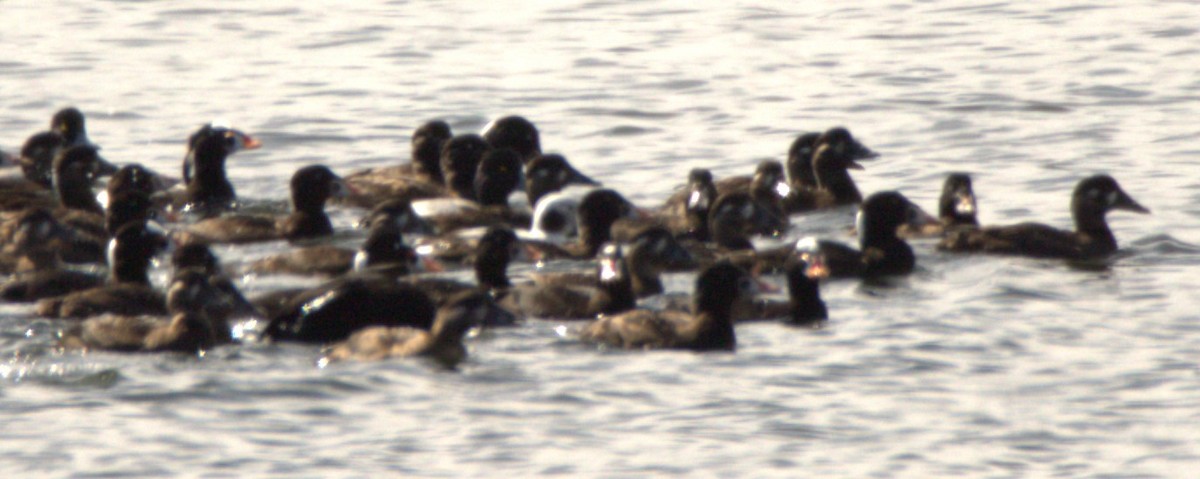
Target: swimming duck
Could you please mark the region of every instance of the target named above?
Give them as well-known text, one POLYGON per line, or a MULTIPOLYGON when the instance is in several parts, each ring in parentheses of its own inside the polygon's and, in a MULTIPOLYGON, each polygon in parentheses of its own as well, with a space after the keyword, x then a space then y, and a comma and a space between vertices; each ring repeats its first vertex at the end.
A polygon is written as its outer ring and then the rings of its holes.
POLYGON ((237 207, 237 199, 235 191, 227 176, 225 164, 228 156, 238 151, 257 149, 262 145, 258 140, 237 130, 210 125, 203 127, 189 138, 189 150, 183 161, 183 171, 186 190, 184 210, 195 212, 203 216, 213 216, 237 207))
POLYGON ((745 314, 738 315, 736 319, 740 322, 764 319, 781 319, 787 324, 799 326, 817 326, 829 318, 826 305, 820 296, 818 280, 828 274, 822 263, 811 264, 792 254, 787 260, 784 268, 788 294, 788 301, 782 302, 759 299, 754 301, 750 307, 745 309, 745 314))
POLYGON ((427 295, 411 285, 397 283, 390 278, 366 275, 352 275, 335 279, 294 296, 273 314, 264 332, 264 337, 277 341, 293 341, 313 343, 330 343, 344 340, 357 331, 372 326, 396 327, 405 326, 428 330, 432 326, 436 310, 434 302, 427 295))
MULTIPOLYGON (((324 211, 325 202, 332 197, 341 197, 347 195, 349 190, 343 180, 324 165, 310 165, 297 170, 290 182, 293 213, 284 217, 229 215, 202 220, 186 228, 186 239, 207 243, 246 243, 285 239, 292 241, 316 238, 333 234, 332 224, 324 211)), ((197 179, 201 175, 197 169, 197 179)))
POLYGON ((611 228, 619 218, 638 218, 638 209, 615 190, 607 189, 596 189, 588 193, 579 201, 576 213, 579 237, 578 241, 559 246, 548 243, 527 243, 535 246, 544 254, 552 258, 563 258, 588 259, 594 257, 604 243, 613 240, 611 228))
POLYGON ((151 314, 162 315, 167 313, 164 294, 152 287, 148 275, 148 270, 155 256, 168 247, 168 241, 164 232, 157 225, 134 222, 122 227, 112 241, 109 250, 110 262, 108 284, 40 300, 34 309, 39 316, 54 318, 84 318, 105 313, 129 315, 151 314))
MULTIPOLYGON (((55 113, 51 119, 50 130, 59 133, 64 139, 63 147, 84 146, 89 146, 96 150, 101 148, 89 139, 86 129, 86 121, 82 112, 74 107, 66 107, 55 113)), ((97 176, 108 176, 117 170, 116 166, 102 158, 98 157, 97 162, 97 176)))
POLYGON ((517 285, 498 295, 498 302, 502 307, 518 316, 559 319, 591 319, 600 314, 612 314, 632 309, 636 301, 627 261, 623 257, 621 248, 617 244, 609 243, 602 247, 597 257, 597 270, 590 285, 551 281, 539 284, 535 283, 517 285))
POLYGON ((871 277, 909 274, 914 269, 916 261, 912 248, 902 239, 897 236, 897 228, 907 223, 915 229, 935 220, 901 194, 893 191, 873 193, 861 206, 857 221, 857 229, 859 240, 859 249, 835 242, 810 237, 799 240, 796 245, 796 252, 809 262, 820 261, 828 267, 830 277, 871 277))
POLYGON ((375 361, 406 357, 427 357, 447 368, 453 368, 467 357, 467 350, 462 342, 469 329, 484 325, 488 317, 507 314, 496 306, 490 296, 483 292, 471 291, 458 294, 446 305, 439 309, 431 329, 427 330, 410 327, 369 327, 358 331, 345 340, 331 346, 321 363, 350 360, 363 361, 375 361))
POLYGON ((497 119, 485 126, 482 133, 482 137, 493 148, 509 148, 515 151, 521 156, 523 164, 527 164, 542 153, 540 143, 540 136, 538 130, 533 123, 521 116, 512 115, 497 119))
POLYGON ((474 178, 483 156, 493 148, 479 135, 469 134, 455 136, 446 142, 443 146, 440 158, 440 165, 446 187, 453 196, 473 201, 477 200, 474 189, 474 178))
POLYGON ((1117 250, 1117 242, 1106 221, 1106 213, 1115 210, 1123 210, 1146 214, 1151 212, 1130 197, 1111 176, 1100 174, 1080 180, 1072 195, 1071 209, 1075 224, 1075 231, 1063 230, 1039 223, 1024 223, 1008 226, 994 226, 949 232, 938 246, 941 251, 978 252, 1048 258, 1083 260, 1099 258, 1112 254, 1117 250))
POLYGON ((727 262, 719 262, 704 270, 698 277, 694 297, 693 313, 669 310, 659 311, 640 309, 602 317, 582 328, 581 337, 583 341, 627 349, 686 349, 696 351, 727 350, 732 352, 736 347, 736 336, 734 331, 732 312, 735 303, 740 297, 753 296, 755 292, 755 283, 745 271, 727 262))
POLYGON ((347 183, 353 187, 355 193, 346 199, 346 203, 369 208, 381 202, 391 199, 403 199, 412 200, 448 196, 440 163, 441 153, 444 143, 452 137, 451 128, 445 121, 434 120, 425 123, 414 131, 411 141, 411 159, 409 163, 398 165, 357 171, 346 176, 347 183))
POLYGON ((939 200, 939 206, 938 223, 931 223, 920 231, 914 231, 906 226, 902 226, 899 234, 903 237, 913 237, 942 235, 948 230, 977 228, 979 224, 976 216, 977 212, 977 203, 973 190, 970 176, 964 173, 951 173, 946 178, 939 200))
POLYGON ((575 169, 562 154, 543 154, 529 161, 525 167, 525 190, 530 205, 537 205, 541 198, 548 194, 559 191, 570 185, 584 185, 599 186, 599 183, 575 169))
POLYGON ((172 316, 140 316, 106 315, 90 318, 64 332, 60 339, 60 345, 67 349, 89 349, 131 352, 176 352, 193 353, 232 341, 230 329, 224 316, 230 309, 221 291, 214 287, 203 272, 196 270, 187 270, 175 276, 168 288, 167 303, 172 316))

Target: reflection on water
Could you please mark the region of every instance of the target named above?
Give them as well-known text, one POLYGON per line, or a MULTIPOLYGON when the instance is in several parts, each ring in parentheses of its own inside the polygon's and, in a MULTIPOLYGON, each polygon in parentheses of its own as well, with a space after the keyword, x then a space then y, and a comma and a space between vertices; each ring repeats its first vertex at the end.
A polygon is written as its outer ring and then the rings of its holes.
MULTIPOLYGON (((51 346, 62 324, 30 318, 27 306, 0 305, 0 391, 7 414, 0 469, 28 476, 67 471, 120 475, 502 475, 935 476, 1176 476, 1196 463, 1197 357, 1200 345, 1193 271, 1200 259, 1195 159, 1198 11, 1186 2, 1059 4, 873 2, 758 6, 607 2, 499 4, 440 2, 312 2, 284 7, 265 2, 212 5, 109 1, 72 4, 4 3, 0 141, 7 152, 44 127, 54 109, 73 103, 89 114, 88 130, 109 159, 176 173, 187 135, 202 122, 221 117, 264 140, 263 149, 239 153, 227 166, 240 196, 280 206, 282 181, 299 165, 322 162, 339 172, 406 161, 410 131, 429 118, 446 118, 457 132, 476 131, 492 118, 517 112, 538 122, 545 150, 565 153, 581 170, 644 205, 656 205, 697 166, 719 175, 748 174, 761 158, 781 159, 795 134, 843 124, 883 156, 853 175, 864 192, 896 188, 931 211, 946 171, 972 172, 983 222, 1071 224, 1068 195, 1081 176, 1108 171, 1153 214, 1111 217, 1122 252, 1101 265, 938 254, 930 242, 917 241, 918 273, 886 285, 834 282, 823 288, 832 321, 819 331, 765 324, 740 326, 737 354, 601 353, 572 341, 573 327, 543 321, 470 339, 472 358, 455 374, 411 362, 317 367, 314 347, 252 345, 213 351, 202 358, 57 353, 51 346)), ((791 234, 843 235, 853 216, 844 211, 794 218, 791 234)), ((279 250, 278 244, 217 250, 226 261, 239 262, 279 250)), ((302 279, 245 278, 249 294, 302 283, 302 279)), ((334 225, 348 229, 362 212, 336 208, 334 225)), ((669 277, 668 289, 687 291, 691 277, 669 277)))

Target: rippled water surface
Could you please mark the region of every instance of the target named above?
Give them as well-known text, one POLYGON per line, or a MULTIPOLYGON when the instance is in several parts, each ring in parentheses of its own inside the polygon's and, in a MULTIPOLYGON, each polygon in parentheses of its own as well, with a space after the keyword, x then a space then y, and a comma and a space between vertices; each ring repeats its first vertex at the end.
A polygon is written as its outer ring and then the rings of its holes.
MULTIPOLYGON (((470 338, 471 359, 454 373, 413 361, 316 367, 316 347, 251 345, 223 348, 198 358, 62 353, 52 348, 60 323, 31 318, 28 306, 0 306, 0 469, 4 476, 567 476, 1075 477, 1192 477, 1200 464, 1200 299, 1196 292, 1200 237, 1200 125, 1200 9, 1189 2, 971 2, 958 0, 917 2, 590 2, 136 2, 132 1, 0 2, 5 27, 0 30, 0 147, 13 151, 61 106, 76 105, 89 115, 88 130, 108 159, 177 173, 185 137, 201 123, 220 117, 263 139, 265 147, 230 159, 229 174, 242 197, 281 201, 285 179, 300 165, 322 161, 340 172, 407 161, 409 134, 425 119, 446 118, 457 132, 475 131, 497 116, 518 112, 539 124, 545 149, 565 153, 579 168, 645 206, 656 205, 698 165, 722 175, 750 172, 761 158, 782 159, 795 134, 842 124, 883 156, 854 175, 864 192, 897 188, 931 211, 946 171, 973 172, 984 223, 1041 222, 1069 226, 1068 196, 1077 180, 1095 172, 1110 172, 1152 215, 1113 214, 1111 223, 1123 249, 1106 269, 1076 268, 1058 261, 942 255, 918 241, 919 272, 889 285, 830 282, 822 290, 832 313, 827 328, 809 331, 770 324, 741 325, 737 354, 599 352, 559 333, 558 322, 539 321, 470 338)), ((794 217, 793 235, 839 231, 853 222, 851 210, 794 217)), ((237 262, 281 248, 220 249, 225 260, 237 262)), ((288 279, 248 278, 243 287, 251 294, 272 289, 288 279)), ((334 208, 335 224, 347 228, 362 211, 334 208)), ((669 287, 686 292, 692 277, 676 276, 669 287)))

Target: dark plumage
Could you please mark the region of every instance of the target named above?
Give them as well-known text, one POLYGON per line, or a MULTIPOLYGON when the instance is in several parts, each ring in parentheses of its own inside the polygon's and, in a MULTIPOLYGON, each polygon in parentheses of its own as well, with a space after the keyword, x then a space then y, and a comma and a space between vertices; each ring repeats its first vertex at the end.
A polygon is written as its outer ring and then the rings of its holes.
POLYGON ((541 154, 540 135, 533 123, 523 117, 514 115, 503 117, 492 122, 485 126, 482 136, 493 148, 510 148, 517 152, 522 158, 524 165, 541 154))
POLYGON ((428 330, 432 325, 435 314, 435 305, 427 295, 411 285, 398 284, 386 277, 354 275, 333 280, 292 297, 271 318, 264 332, 265 337, 278 341, 294 341, 314 343, 326 343, 344 340, 357 331, 370 326, 405 326, 428 330))
POLYGON ((736 342, 732 314, 734 304, 740 297, 751 296, 755 293, 755 285, 751 277, 743 270, 726 262, 720 262, 704 270, 697 279, 693 310, 694 314, 677 311, 654 311, 640 309, 603 317, 587 325, 581 332, 581 338, 585 341, 626 349, 686 349, 698 351, 721 350, 735 350, 736 342))
POLYGON ((463 338, 470 329, 485 324, 491 316, 508 314, 496 306, 489 295, 483 292, 465 292, 455 296, 447 305, 439 309, 431 329, 427 330, 410 327, 369 327, 358 331, 345 340, 331 346, 325 357, 326 363, 346 360, 373 361, 405 357, 427 357, 448 368, 453 368, 467 357, 467 351, 462 342, 463 338))
POLYGON ((204 216, 211 216, 237 207, 237 199, 235 191, 227 176, 225 164, 229 155, 241 150, 256 149, 262 145, 259 141, 237 130, 206 125, 189 138, 189 149, 182 166, 186 190, 186 204, 185 209, 196 212, 204 216))
POLYGON ((166 236, 158 227, 143 223, 133 222, 122 227, 114 237, 110 250, 109 278, 107 284, 39 301, 35 312, 42 317, 63 318, 83 318, 105 313, 129 315, 152 314, 162 315, 167 313, 165 299, 162 293, 151 286, 148 271, 154 256, 166 248, 168 243, 166 236))
POLYGON ((897 228, 906 223, 917 229, 935 220, 898 192, 875 192, 861 206, 858 220, 859 250, 840 243, 812 238, 801 239, 796 246, 797 253, 810 262, 820 261, 826 264, 832 277, 870 277, 908 274, 914 269, 916 261, 912 248, 902 239, 897 236, 897 228))
POLYGON ((297 170, 290 183, 293 212, 285 217, 238 215, 229 215, 202 220, 190 226, 186 231, 188 239, 208 243, 245 243, 285 239, 292 241, 311 239, 333 234, 332 224, 324 211, 325 202, 332 197, 342 197, 348 194, 348 188, 343 180, 323 165, 310 165, 297 170))
POLYGON ((525 190, 530 205, 537 205, 539 200, 546 195, 561 190, 570 184, 585 185, 599 185, 599 183, 575 169, 564 156, 557 154, 544 154, 536 157, 527 163, 525 169, 525 190))
POLYGON ((483 157, 492 148, 480 135, 467 134, 456 136, 447 141, 443 146, 440 159, 441 170, 444 177, 445 185, 453 196, 474 201, 476 198, 474 188, 474 178, 479 165, 483 157))
POLYGON ((1118 247, 1116 240, 1106 221, 1106 215, 1109 211, 1122 210, 1144 213, 1150 212, 1124 192, 1116 181, 1109 175, 1096 175, 1080 181, 1072 194, 1071 208, 1075 226, 1075 231, 1062 230, 1038 223, 1024 223, 1008 226, 995 226, 949 232, 939 245, 939 249, 947 251, 996 253, 1036 257, 1084 260, 1098 258, 1112 254, 1118 247))

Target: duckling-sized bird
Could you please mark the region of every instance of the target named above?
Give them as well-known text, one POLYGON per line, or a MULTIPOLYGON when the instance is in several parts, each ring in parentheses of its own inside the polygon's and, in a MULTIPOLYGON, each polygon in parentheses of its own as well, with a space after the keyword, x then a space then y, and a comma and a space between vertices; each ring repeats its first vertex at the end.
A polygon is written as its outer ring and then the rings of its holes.
POLYGON ((1123 210, 1146 214, 1151 212, 1130 197, 1111 176, 1102 174, 1085 178, 1078 183, 1072 195, 1071 209, 1075 224, 1075 231, 1063 230, 1039 223, 1024 223, 1008 226, 993 226, 949 232, 937 247, 944 251, 993 253, 1045 258, 1058 258, 1076 260, 1086 260, 1100 258, 1114 253, 1118 248, 1117 241, 1106 221, 1106 213, 1115 210, 1123 210))
POLYGON ((921 231, 915 231, 905 225, 901 226, 899 233, 901 237, 909 238, 935 236, 943 235, 948 231, 960 229, 973 229, 979 226, 977 218, 977 201, 973 191, 971 177, 965 173, 951 173, 946 177, 939 200, 938 216, 939 222, 927 224, 921 231))
POLYGON ((257 149, 262 143, 249 135, 233 129, 209 124, 204 126, 190 137, 188 143, 188 151, 183 161, 182 169, 186 192, 183 198, 171 201, 182 207, 184 211, 193 212, 203 217, 210 217, 237 208, 237 197, 234 189, 227 176, 226 169, 226 161, 229 156, 239 151, 257 149))

